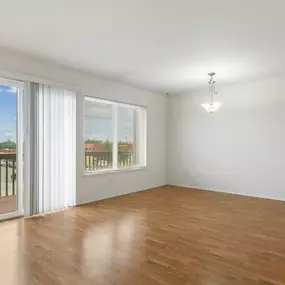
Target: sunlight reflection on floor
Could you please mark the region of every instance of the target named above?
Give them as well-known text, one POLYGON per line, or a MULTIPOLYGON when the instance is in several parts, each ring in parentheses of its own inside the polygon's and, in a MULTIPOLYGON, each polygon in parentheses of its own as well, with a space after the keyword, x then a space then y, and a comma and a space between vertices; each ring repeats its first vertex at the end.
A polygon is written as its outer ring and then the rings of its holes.
POLYGON ((138 213, 125 214, 121 219, 97 225, 87 231, 83 242, 84 246, 84 266, 85 274, 90 277, 98 276, 106 274, 113 267, 117 264, 121 265, 130 263, 130 259, 134 257, 134 248, 139 240, 139 235, 141 235, 141 231, 137 229, 140 224, 141 215, 138 213), (90 251, 90 247, 95 250, 90 251))

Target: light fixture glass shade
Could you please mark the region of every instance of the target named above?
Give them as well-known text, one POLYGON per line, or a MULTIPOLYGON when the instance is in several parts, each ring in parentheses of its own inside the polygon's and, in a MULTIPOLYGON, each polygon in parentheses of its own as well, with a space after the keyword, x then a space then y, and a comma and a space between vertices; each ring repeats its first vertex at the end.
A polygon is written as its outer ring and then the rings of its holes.
POLYGON ((222 103, 217 102, 213 102, 211 103, 207 103, 201 104, 204 109, 208 112, 213 113, 211 112, 215 112, 221 107, 222 103))

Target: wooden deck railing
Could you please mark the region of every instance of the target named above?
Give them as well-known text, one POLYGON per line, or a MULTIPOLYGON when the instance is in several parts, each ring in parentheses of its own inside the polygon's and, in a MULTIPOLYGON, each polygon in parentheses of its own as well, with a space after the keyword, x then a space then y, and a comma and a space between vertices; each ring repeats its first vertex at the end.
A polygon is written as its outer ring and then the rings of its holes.
MULTIPOLYGON (((88 171, 96 171, 96 170, 112 168, 112 162, 113 158, 112 153, 113 152, 85 151, 85 169, 88 171)), ((131 152, 119 152, 118 155, 118 167, 125 167, 133 165, 133 153, 131 152)))
POLYGON ((0 197, 15 195, 16 193, 16 154, 14 153, 7 153, 5 154, 0 154, 0 197))

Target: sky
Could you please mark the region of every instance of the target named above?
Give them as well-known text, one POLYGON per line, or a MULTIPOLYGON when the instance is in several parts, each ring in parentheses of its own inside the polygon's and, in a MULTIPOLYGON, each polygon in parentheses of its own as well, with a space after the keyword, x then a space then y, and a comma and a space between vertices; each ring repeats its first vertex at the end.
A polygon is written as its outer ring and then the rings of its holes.
MULTIPOLYGON (((113 138, 112 131, 113 122, 112 124, 112 105, 93 102, 85 101, 86 110, 85 121, 85 139, 93 139, 105 141, 107 138, 110 142, 113 138)), ((9 86, 0 85, 0 141, 5 141, 9 139, 16 142, 16 88, 9 86)), ((123 141, 133 141, 133 110, 129 108, 120 107, 118 113, 118 140, 123 141)))
MULTIPOLYGON (((113 130, 112 113, 112 105, 88 101, 85 101, 85 139, 89 139, 100 140, 105 141, 107 138, 110 142, 114 139, 112 134, 113 130)), ((133 141, 133 109, 127 108, 119 107, 118 114, 118 141, 133 141)))
POLYGON ((9 86, 0 85, 0 141, 5 141, 9 139, 13 141, 16 141, 16 88, 9 86))

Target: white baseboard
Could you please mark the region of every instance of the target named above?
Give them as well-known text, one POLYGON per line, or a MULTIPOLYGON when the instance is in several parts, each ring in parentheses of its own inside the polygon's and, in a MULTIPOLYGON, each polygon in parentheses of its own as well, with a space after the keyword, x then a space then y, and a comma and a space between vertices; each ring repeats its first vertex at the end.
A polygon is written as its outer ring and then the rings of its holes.
POLYGON ((272 196, 253 195, 249 193, 236 193, 236 192, 220 190, 214 189, 200 188, 196 186, 189 185, 185 185, 181 184, 182 185, 169 184, 169 186, 180 187, 186 188, 190 190, 192 189, 196 190, 205 191, 217 192, 218 193, 228 194, 242 196, 254 198, 272 200, 285 202, 285 198, 272 197, 272 196))

